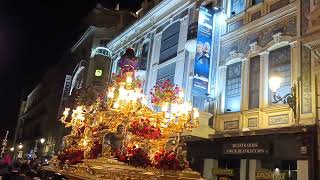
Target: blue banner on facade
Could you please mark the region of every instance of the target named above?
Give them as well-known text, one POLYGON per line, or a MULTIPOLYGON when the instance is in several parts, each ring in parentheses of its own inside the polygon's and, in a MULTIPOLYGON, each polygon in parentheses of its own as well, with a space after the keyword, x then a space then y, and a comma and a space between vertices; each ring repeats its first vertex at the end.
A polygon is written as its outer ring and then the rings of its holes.
POLYGON ((213 21, 213 12, 206 8, 201 6, 199 11, 198 28, 196 51, 194 69, 194 75, 192 93, 194 95, 203 96, 208 92, 209 76, 209 72, 210 66, 212 37, 213 21))

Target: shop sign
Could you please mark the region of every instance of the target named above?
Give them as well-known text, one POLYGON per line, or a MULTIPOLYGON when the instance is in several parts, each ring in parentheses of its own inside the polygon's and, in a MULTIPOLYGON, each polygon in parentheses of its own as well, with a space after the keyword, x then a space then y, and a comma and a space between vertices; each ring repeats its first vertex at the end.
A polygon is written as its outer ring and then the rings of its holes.
POLYGON ((194 95, 203 96, 207 93, 208 93, 209 77, 210 64, 211 56, 212 34, 213 24, 213 12, 210 10, 204 7, 200 6, 198 21, 198 26, 197 39, 195 59, 194 70, 193 88, 192 91, 194 95))
POLYGON ((285 180, 286 178, 286 173, 275 172, 267 170, 257 170, 256 173, 256 179, 259 180, 285 180))
POLYGON ((269 154, 269 149, 271 149, 267 146, 257 142, 254 142, 250 143, 238 143, 224 144, 223 149, 223 153, 225 154, 232 155, 249 154, 255 154, 253 155, 260 154, 269 154))
POLYGON ((234 170, 232 169, 222 169, 216 168, 218 169, 213 169, 213 175, 218 176, 234 176, 234 170))

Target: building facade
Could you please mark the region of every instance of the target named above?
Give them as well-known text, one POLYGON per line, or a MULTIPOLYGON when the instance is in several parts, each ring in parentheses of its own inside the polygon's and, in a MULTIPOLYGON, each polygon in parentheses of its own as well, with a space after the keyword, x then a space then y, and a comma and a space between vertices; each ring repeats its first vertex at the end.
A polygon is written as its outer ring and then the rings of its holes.
POLYGON ((134 48, 139 59, 140 69, 137 76, 145 81, 144 88, 145 93, 149 94, 153 86, 157 83, 167 79, 185 89, 186 99, 202 111, 200 118, 201 127, 186 135, 192 137, 202 137, 198 139, 194 138, 189 142, 191 165, 201 171, 206 179, 296 179, 300 180, 311 179, 319 179, 319 164, 320 160, 319 151, 319 115, 318 110, 319 102, 319 92, 318 71, 320 32, 319 8, 320 4, 317 0, 224 0, 203 1, 163 0, 157 5, 122 33, 107 44, 107 48, 111 50, 113 64, 112 71, 116 73, 118 60, 128 47, 134 48), (203 24, 206 28, 205 37, 211 41, 202 42, 203 24), (278 98, 291 96, 285 103, 278 98), (277 82, 276 76, 282 82, 277 82))

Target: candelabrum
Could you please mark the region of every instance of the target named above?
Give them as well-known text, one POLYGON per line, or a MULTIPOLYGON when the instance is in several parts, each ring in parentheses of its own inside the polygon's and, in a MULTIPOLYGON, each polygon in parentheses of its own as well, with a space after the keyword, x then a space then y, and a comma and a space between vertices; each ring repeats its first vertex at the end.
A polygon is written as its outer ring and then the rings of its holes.
POLYGON ((9 131, 7 131, 6 134, 5 138, 2 143, 2 148, 0 157, 2 157, 4 153, 7 146, 7 137, 9 133, 9 131))

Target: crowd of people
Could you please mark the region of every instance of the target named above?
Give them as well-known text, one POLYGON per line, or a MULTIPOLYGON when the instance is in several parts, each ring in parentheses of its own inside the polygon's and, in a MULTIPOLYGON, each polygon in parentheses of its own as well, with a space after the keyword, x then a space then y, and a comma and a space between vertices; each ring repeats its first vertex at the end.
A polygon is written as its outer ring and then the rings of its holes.
POLYGON ((13 157, 11 153, 5 153, 2 157, 0 161, 0 180, 27 180, 32 179, 30 180, 37 179, 42 179, 41 176, 41 167, 42 161, 39 159, 13 159, 13 157))

